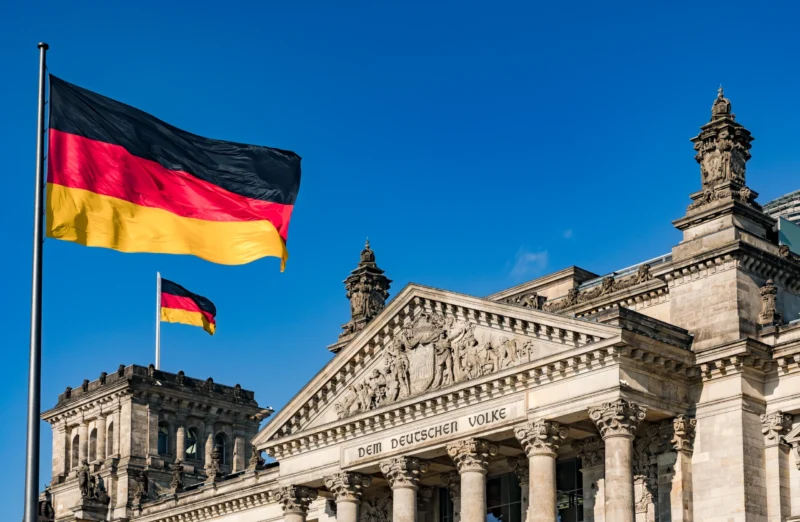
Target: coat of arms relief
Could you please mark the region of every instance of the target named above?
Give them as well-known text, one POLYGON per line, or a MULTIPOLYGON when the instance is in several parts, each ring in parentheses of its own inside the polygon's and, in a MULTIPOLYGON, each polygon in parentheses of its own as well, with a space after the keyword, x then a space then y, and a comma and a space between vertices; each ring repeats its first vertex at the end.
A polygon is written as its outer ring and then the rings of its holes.
POLYGON ((349 386, 335 406, 337 416, 341 418, 367 411, 413 396, 493 373, 529 361, 534 347, 531 339, 522 341, 511 335, 501 337, 491 333, 476 331, 476 324, 464 320, 425 312, 413 318, 407 317, 405 323, 386 347, 381 364, 356 383, 349 386))

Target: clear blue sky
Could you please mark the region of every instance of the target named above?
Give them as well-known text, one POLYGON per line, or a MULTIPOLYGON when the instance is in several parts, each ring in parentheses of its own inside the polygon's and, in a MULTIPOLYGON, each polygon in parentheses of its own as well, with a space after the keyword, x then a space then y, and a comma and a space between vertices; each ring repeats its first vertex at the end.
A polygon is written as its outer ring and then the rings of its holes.
MULTIPOLYGON (((720 81, 739 119, 755 136, 747 180, 763 202, 800 187, 799 11, 789 3, 768 9, 751 2, 670 3, 668 8, 616 2, 563 4, 442 2, 13 2, 4 7, 0 22, 0 139, 3 161, 0 219, 3 231, 1 410, 5 418, 0 455, 5 468, 0 495, 8 521, 21 518, 28 333, 38 40, 50 43, 49 71, 65 79, 143 109, 181 128, 211 137, 292 149, 303 157, 303 180, 290 232, 290 259, 283 275, 275 258, 239 267, 218 266, 189 257, 123 254, 53 241, 45 242, 43 408, 52 407, 60 391, 125 363, 149 364, 153 358, 155 271, 216 302, 219 333, 212 338, 198 328, 169 324, 163 327, 163 368, 255 390, 260 404, 280 408, 331 358, 326 346, 334 341, 349 313, 342 283, 369 235, 380 265, 394 281, 392 295, 410 281, 481 296, 573 264, 602 274, 667 252, 680 238, 670 221, 680 217, 701 180, 689 140, 707 120, 720 81)), ((51 437, 43 424, 41 483, 49 482, 51 437)))

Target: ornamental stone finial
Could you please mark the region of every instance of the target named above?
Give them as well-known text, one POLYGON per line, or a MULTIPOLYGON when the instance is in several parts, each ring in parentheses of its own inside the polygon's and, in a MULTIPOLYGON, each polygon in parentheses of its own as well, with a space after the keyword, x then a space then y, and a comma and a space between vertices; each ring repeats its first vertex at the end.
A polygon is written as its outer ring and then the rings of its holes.
POLYGON ((625 399, 619 399, 604 403, 599 406, 589 408, 588 412, 591 419, 596 424, 603 439, 618 436, 633 438, 636 430, 640 421, 644 419, 646 415, 646 408, 625 399))
POLYGON ((381 471, 388 481, 391 489, 404 488, 409 488, 418 489, 421 475, 428 471, 428 463, 421 460, 415 457, 400 456, 391 458, 387 460, 380 462, 380 467, 381 471))
POLYGON ((568 428, 560 425, 558 422, 540 419, 515 428, 514 432, 516 437, 522 445, 528 457, 536 455, 543 455, 556 456, 561 443, 566 437, 568 433, 568 428))
POLYGON ((496 455, 498 451, 498 446, 483 439, 471 438, 456 441, 447 445, 447 450, 448 454, 455 463, 459 473, 474 471, 485 473, 488 471, 488 465, 490 456, 496 455))
POLYGON ((370 486, 371 482, 371 477, 362 473, 352 472, 340 472, 325 478, 326 487, 334 494, 337 502, 342 501, 360 502, 363 494, 363 490, 370 486))
POLYGON ((779 442, 781 437, 792 429, 792 415, 782 413, 780 410, 776 412, 762 415, 761 414, 760 419, 762 423, 762 433, 765 437, 765 441, 775 443, 779 442))
POLYGON ((520 484, 524 489, 529 483, 530 476, 529 471, 529 458, 525 455, 518 455, 507 459, 507 462, 511 471, 515 473, 520 484))
POLYGON ((317 498, 317 490, 304 486, 296 486, 292 485, 279 488, 273 492, 273 497, 282 506, 284 514, 289 514, 293 513, 305 515, 311 502, 317 498))

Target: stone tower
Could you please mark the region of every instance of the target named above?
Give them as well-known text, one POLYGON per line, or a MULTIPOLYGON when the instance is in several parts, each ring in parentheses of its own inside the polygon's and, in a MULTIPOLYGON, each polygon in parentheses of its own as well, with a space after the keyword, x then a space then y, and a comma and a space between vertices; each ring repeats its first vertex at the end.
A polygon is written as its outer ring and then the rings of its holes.
POLYGON ((347 297, 350 301, 351 317, 349 321, 343 325, 343 331, 339 336, 338 342, 328 347, 330 351, 336 353, 384 309, 386 300, 389 295, 388 291, 392 281, 385 276, 383 271, 377 266, 374 253, 370 246, 368 239, 360 255, 360 261, 358 265, 344 281, 347 297))
POLYGON ((227 474, 245 470, 251 454, 250 439, 257 433, 261 420, 269 416, 273 410, 259 407, 252 391, 215 383, 211 378, 204 380, 187 377, 182 371, 176 374, 136 365, 122 366, 111 374, 103 372, 96 381, 84 380, 81 386, 74 389, 69 387, 59 396, 57 404, 40 416, 51 425, 53 435, 52 480, 44 496, 55 520, 127 520, 133 516, 141 502, 151 500, 208 479, 210 470, 227 474), (216 448, 220 457, 213 461, 216 448))

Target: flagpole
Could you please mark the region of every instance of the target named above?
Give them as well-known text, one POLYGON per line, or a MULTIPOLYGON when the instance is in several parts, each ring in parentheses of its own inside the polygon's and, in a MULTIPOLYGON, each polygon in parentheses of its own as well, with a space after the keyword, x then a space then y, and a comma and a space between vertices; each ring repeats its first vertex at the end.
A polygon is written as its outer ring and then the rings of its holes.
POLYGON ((46 53, 49 46, 41 41, 38 45, 39 53, 39 68, 37 132, 34 215, 32 284, 31 291, 30 350, 28 388, 28 405, 25 478, 24 493, 25 500, 23 522, 36 522, 38 518, 40 419, 41 370, 42 266, 42 250, 43 244, 42 229, 44 177, 44 164, 46 53))
POLYGON ((161 277, 159 272, 157 272, 156 303, 156 332, 155 355, 155 368, 160 370, 160 335, 161 313, 161 277))

